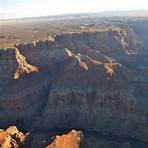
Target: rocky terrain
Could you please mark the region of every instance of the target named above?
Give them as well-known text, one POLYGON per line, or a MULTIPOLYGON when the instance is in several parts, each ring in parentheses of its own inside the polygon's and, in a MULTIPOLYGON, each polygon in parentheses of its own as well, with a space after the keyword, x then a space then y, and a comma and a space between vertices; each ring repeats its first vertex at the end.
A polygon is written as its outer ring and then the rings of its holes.
POLYGON ((80 146, 82 139, 83 135, 81 134, 83 133, 73 130, 72 131, 65 135, 60 136, 56 136, 53 142, 46 147, 47 148, 80 148, 80 146))
POLYGON ((15 126, 10 126, 12 127, 7 128, 9 129, 3 130, 1 128, 0 133, 0 147, 5 148, 15 148, 22 147, 26 139, 28 134, 24 134, 18 130, 15 126))
MULTIPOLYGON (((23 131, 31 132, 26 141, 25 147, 46 147, 50 148, 54 147, 55 143, 62 140, 66 143, 65 136, 55 138, 51 146, 49 138, 58 134, 57 130, 62 132, 62 134, 73 129, 81 130, 84 134, 83 143, 81 147, 88 147, 93 148, 97 147, 106 148, 111 147, 136 148, 141 141, 147 148, 148 142, 148 103, 147 99, 148 85, 148 62, 147 58, 148 52, 147 38, 148 32, 146 30, 147 23, 139 23, 132 21, 125 23, 112 24, 108 26, 94 29, 80 31, 59 33, 51 35, 45 40, 34 41, 29 43, 24 43, 16 44, 8 48, 2 49, 0 51, 0 128, 6 128, 14 124, 23 131), (101 140, 96 139, 99 133, 106 137, 101 140), (107 137, 114 137, 109 143, 105 142, 107 137), (122 139, 116 142, 113 139, 122 139)), ((79 144, 75 140, 74 143, 79 144)), ((74 148, 79 146, 73 146, 74 148)), ((70 132, 66 137, 69 136, 70 132)))

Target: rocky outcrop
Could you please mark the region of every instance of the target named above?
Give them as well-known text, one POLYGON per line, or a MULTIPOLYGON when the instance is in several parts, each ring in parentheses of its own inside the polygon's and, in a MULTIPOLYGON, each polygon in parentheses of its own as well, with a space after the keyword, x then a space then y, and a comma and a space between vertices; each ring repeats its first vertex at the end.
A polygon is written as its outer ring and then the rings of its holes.
POLYGON ((87 53, 87 51, 91 49, 100 51, 100 52, 117 59, 121 61, 122 60, 127 61, 125 60, 129 60, 128 57, 129 56, 137 54, 142 50, 144 45, 143 44, 141 40, 138 37, 133 31, 133 30, 127 27, 126 28, 114 27, 112 28, 107 28, 97 31, 90 32, 86 32, 62 34, 54 36, 56 42, 57 42, 65 47, 69 49, 73 49, 74 52, 79 52, 83 54, 87 53))
POLYGON ((47 148, 80 148, 80 143, 81 145, 82 139, 83 137, 82 132, 77 131, 73 130, 67 134, 60 136, 56 136, 53 142, 46 147, 47 148))
POLYGON ((7 129, 5 130, 0 130, 0 147, 5 148, 18 148, 22 146, 25 141, 27 137, 28 133, 26 134, 23 133, 18 130, 15 126, 12 126, 7 129))
POLYGON ((24 74, 27 73, 28 74, 32 72, 38 72, 38 68, 35 66, 33 66, 29 64, 28 65, 24 56, 20 54, 19 50, 16 48, 15 49, 15 54, 18 65, 18 67, 15 73, 14 74, 14 79, 18 79, 20 77, 24 74))
POLYGON ((36 66, 32 66, 32 65, 27 63, 26 60, 26 58, 21 54, 17 48, 9 48, 11 49, 7 49, 3 51, 2 50, 0 54, 1 56, 1 77, 0 79, 1 81, 5 79, 8 80, 13 79, 11 78, 17 79, 23 75, 23 74, 28 73, 28 74, 32 72, 38 72, 38 68, 36 66), (7 58, 5 57, 8 56, 7 58))
POLYGON ((147 99, 143 100, 146 94, 137 91, 138 87, 145 88, 144 81, 147 81, 147 77, 140 68, 136 60, 140 61, 141 56, 140 56, 144 46, 132 29, 119 27, 109 27, 108 29, 76 33, 69 33, 52 36, 48 40, 16 45, 16 47, 5 50, 0 50, 0 119, 0 127, 10 126, 10 124, 14 124, 22 128, 33 131, 37 129, 44 130, 44 129, 63 128, 73 128, 94 131, 135 138, 147 141, 148 137, 147 117, 148 109, 145 107, 143 102, 148 103, 147 99))

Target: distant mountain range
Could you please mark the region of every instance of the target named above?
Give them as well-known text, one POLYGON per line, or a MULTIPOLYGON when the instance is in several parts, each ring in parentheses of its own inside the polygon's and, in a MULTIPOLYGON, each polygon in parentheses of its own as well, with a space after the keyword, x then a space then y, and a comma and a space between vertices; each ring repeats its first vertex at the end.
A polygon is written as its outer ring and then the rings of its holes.
POLYGON ((74 18, 73 19, 82 17, 86 18, 84 17, 148 17, 148 10, 132 10, 124 11, 118 10, 115 10, 111 11, 105 11, 93 13, 76 13, 66 14, 58 15, 46 16, 30 17, 19 18, 13 19, 0 19, 0 21, 15 20, 20 19, 27 20, 25 19, 29 20, 32 19, 30 20, 35 19, 35 20, 38 19, 36 20, 41 19, 49 19, 53 20, 51 19, 55 20, 58 19, 56 20, 63 19, 70 19, 74 18))
POLYGON ((107 11, 96 13, 100 16, 119 16, 123 17, 121 16, 125 17, 123 16, 128 17, 148 17, 148 10, 138 10, 130 11, 132 10, 127 11, 123 11, 117 10, 115 11, 107 11))

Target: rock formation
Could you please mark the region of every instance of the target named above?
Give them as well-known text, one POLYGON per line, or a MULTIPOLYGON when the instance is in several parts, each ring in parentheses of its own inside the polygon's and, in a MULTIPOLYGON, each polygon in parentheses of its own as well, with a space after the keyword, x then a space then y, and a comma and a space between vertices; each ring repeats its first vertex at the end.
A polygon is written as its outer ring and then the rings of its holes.
POLYGON ((16 60, 18 64, 18 67, 15 73, 14 74, 14 79, 18 79, 20 77, 25 73, 30 74, 28 73, 34 72, 38 72, 38 68, 35 66, 33 66, 29 64, 27 64, 25 57, 21 55, 18 49, 16 48, 15 47, 15 52, 16 60))
POLYGON ((0 147, 5 148, 18 148, 22 146, 25 141, 25 138, 26 140, 28 134, 24 134, 18 130, 15 126, 10 126, 12 127, 7 128, 9 129, 3 130, 1 128, 0 133, 0 147))
POLYGON ((46 147, 47 148, 80 148, 80 146, 82 139, 83 136, 81 132, 73 130, 67 134, 60 136, 56 136, 53 142, 46 147))
POLYGON ((68 33, 58 34, 50 37, 49 40, 42 41, 38 41, 31 43, 25 43, 17 45, 13 48, 0 50, 0 124, 1 128, 14 124, 20 127, 31 131, 49 129, 80 129, 105 133, 111 133, 115 135, 139 139, 144 141, 148 141, 147 115, 148 111, 147 107, 148 103, 146 99, 148 95, 147 93, 148 87, 147 83, 148 77, 145 72, 148 71, 147 67, 143 67, 139 62, 142 58, 143 52, 145 51, 143 39, 141 41, 134 30, 129 27, 109 27, 103 30, 90 31, 77 33, 68 33))

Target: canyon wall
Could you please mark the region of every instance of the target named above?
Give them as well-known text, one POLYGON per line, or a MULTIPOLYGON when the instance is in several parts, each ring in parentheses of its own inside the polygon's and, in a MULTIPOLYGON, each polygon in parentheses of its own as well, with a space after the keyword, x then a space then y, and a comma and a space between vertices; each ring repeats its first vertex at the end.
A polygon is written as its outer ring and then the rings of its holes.
POLYGON ((148 110, 146 105, 148 102, 146 99, 147 81, 147 76, 145 73, 148 69, 141 66, 139 62, 144 51, 144 42, 134 31, 134 30, 128 27, 110 27, 103 30, 92 31, 76 33, 68 33, 53 35, 48 40, 42 41, 36 41, 32 43, 25 43, 17 45, 9 49, 1 49, 0 54, 0 127, 4 128, 10 125, 14 124, 26 130, 39 130, 58 128, 73 128, 93 131, 97 131, 105 133, 111 133, 117 135, 121 135, 147 141, 148 137, 147 116, 148 110))

